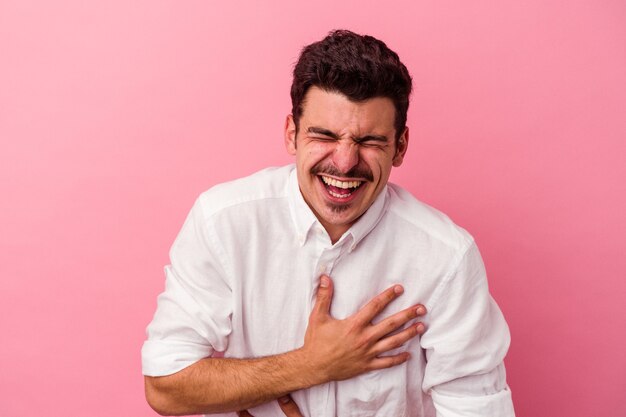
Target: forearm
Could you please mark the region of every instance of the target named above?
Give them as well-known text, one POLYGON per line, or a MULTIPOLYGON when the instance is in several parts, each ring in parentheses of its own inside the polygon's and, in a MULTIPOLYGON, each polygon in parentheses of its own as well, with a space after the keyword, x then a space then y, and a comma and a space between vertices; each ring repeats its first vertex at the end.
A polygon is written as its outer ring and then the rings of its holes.
POLYGON ((172 415, 205 414, 236 411, 253 407, 272 400, 288 393, 324 382, 323 377, 312 367, 308 365, 308 361, 301 349, 278 355, 252 359, 207 358, 172 375, 160 377, 145 377, 146 397, 149 403, 160 415, 172 415))
POLYGON ((157 377, 146 377, 146 397, 152 408, 162 415, 208 414, 244 410, 272 400, 292 392, 330 381, 345 380, 369 371, 396 366, 408 360, 410 355, 406 352, 390 355, 385 355, 424 331, 424 326, 420 323, 404 326, 412 320, 425 313, 424 306, 412 306, 384 319, 374 325, 372 321, 392 300, 402 293, 402 286, 393 286, 377 296, 352 316, 342 320, 335 320, 329 313, 332 296, 332 283, 328 277, 322 275, 315 306, 312 311, 302 347, 292 351, 262 358, 244 359, 206 358, 172 375, 157 377))

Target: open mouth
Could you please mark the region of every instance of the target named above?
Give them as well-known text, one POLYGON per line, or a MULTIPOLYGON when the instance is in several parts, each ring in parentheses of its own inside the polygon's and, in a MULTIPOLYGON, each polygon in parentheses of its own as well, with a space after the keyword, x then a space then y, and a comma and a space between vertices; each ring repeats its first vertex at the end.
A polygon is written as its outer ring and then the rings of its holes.
POLYGON ((320 178, 326 189, 331 196, 337 199, 348 199, 365 181, 352 180, 354 181, 343 181, 332 178, 327 176, 321 175, 320 178))

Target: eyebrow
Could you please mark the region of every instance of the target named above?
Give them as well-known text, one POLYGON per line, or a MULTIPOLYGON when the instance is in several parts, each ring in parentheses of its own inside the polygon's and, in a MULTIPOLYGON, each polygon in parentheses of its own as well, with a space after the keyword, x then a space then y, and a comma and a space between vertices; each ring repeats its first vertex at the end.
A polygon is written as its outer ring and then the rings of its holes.
POLYGON ((330 130, 318 127, 309 127, 307 130, 308 133, 313 133, 322 135, 330 137, 334 139, 339 139, 339 136, 330 130))
MULTIPOLYGON (((337 134, 327 129, 319 127, 312 126, 307 129, 307 132, 310 133, 318 134, 330 137, 337 140, 341 139, 337 134)), ((359 143, 367 141, 388 142, 387 136, 381 135, 374 135, 370 134, 365 136, 352 139, 356 142, 359 143)))

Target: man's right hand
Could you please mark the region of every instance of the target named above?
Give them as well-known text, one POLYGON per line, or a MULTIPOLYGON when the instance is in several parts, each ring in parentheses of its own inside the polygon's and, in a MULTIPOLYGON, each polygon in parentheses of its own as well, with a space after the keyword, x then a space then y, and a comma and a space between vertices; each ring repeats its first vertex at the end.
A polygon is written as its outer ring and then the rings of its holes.
MULTIPOLYGON (((404 328, 407 323, 426 312, 422 305, 416 305, 392 315, 375 324, 370 323, 393 300, 403 292, 401 285, 395 285, 374 298, 352 316, 338 321, 329 315, 333 289, 332 282, 328 276, 322 276, 315 305, 310 315, 303 346, 293 351, 266 357, 245 359, 215 358, 203 359, 171 375, 156 377, 146 376, 146 396, 150 405, 162 415, 179 415, 221 413, 247 409, 268 402, 292 392, 334 380, 344 380, 372 370, 391 367, 405 362, 411 356, 406 352, 384 356, 390 351, 401 346, 406 342, 424 331, 423 323, 411 324, 404 328)), ((280 407, 286 415, 297 416, 296 409, 285 406, 280 407)))
POLYGON ((328 276, 322 275, 315 305, 310 315, 308 327, 306 331, 304 345, 301 350, 312 370, 322 382, 348 379, 368 371, 386 368, 401 364, 410 358, 410 354, 406 352, 385 356, 386 353, 401 346, 410 339, 424 332, 425 326, 420 321, 402 329, 410 321, 425 314, 427 309, 422 305, 415 305, 390 316, 375 324, 370 323, 386 306, 403 292, 402 286, 396 285, 388 289, 374 298, 353 315, 343 320, 337 320, 330 316, 330 308, 334 286, 328 276))
MULTIPOLYGON (((384 356, 389 351, 399 347, 412 338, 424 332, 425 326, 420 322, 412 324, 397 332, 410 321, 425 314, 427 309, 422 305, 416 305, 392 315, 374 325, 370 322, 392 301, 404 292, 402 286, 396 285, 388 289, 371 300, 355 314, 343 320, 334 319, 330 314, 330 308, 333 292, 333 284, 328 276, 323 275, 320 279, 315 305, 310 315, 305 337, 304 345, 299 351, 312 374, 317 375, 312 385, 335 380, 345 380, 371 370, 387 368, 404 363, 411 355, 407 352, 384 356)), ((302 416, 297 405, 288 395, 278 401, 285 416, 302 416)), ((237 415, 253 417, 247 410, 242 410, 237 415)))

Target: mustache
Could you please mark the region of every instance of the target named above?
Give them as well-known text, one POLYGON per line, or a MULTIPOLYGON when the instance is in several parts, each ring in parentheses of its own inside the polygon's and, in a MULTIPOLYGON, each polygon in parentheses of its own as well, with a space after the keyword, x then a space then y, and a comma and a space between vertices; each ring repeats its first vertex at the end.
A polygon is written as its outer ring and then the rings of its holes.
POLYGON ((374 180, 372 172, 368 169, 364 167, 356 166, 344 173, 332 165, 325 163, 320 162, 311 168, 310 173, 314 175, 323 174, 327 174, 331 176, 339 177, 354 178, 364 178, 371 182, 374 180))

